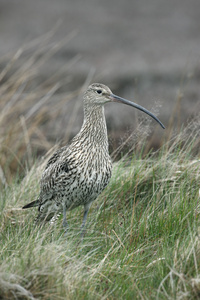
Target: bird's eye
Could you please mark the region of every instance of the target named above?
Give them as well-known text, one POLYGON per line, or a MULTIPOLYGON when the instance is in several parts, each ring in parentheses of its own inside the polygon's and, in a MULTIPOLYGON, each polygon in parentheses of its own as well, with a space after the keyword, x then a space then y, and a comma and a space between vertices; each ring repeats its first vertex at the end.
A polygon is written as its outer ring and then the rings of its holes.
POLYGON ((100 94, 102 93, 102 89, 101 91, 100 89, 96 91, 99 95, 100 94))

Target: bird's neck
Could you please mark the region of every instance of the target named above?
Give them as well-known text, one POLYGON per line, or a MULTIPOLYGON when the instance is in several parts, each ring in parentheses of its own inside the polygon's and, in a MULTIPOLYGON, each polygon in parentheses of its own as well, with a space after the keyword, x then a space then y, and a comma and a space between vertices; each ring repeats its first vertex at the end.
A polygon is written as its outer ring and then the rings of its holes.
POLYGON ((108 143, 107 130, 105 116, 104 111, 104 107, 102 106, 98 106, 90 107, 84 106, 84 121, 81 129, 79 134, 85 139, 86 143, 92 143, 94 146, 103 148, 103 149, 108 151, 108 143))

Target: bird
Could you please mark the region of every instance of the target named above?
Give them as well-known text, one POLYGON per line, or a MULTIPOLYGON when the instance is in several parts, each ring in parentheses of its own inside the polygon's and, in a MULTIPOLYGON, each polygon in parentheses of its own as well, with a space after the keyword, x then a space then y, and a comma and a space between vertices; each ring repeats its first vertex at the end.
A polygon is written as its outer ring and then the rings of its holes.
POLYGON ((93 201, 101 194, 108 184, 110 180, 112 172, 112 165, 111 158, 109 154, 107 130, 104 109, 105 104, 111 102, 116 102, 128 105, 140 110, 150 116, 158 122, 163 129, 165 128, 159 119, 152 113, 143 107, 135 103, 113 94, 109 87, 100 83, 93 83, 88 87, 83 96, 83 100, 84 118, 82 126, 78 134, 65 146, 59 149, 50 157, 42 174, 40 185, 40 192, 38 198, 22 207, 24 209, 34 207, 38 207, 38 214, 36 218, 37 222, 45 221, 46 222, 52 219, 58 214, 63 214, 63 226, 67 234, 68 224, 66 216, 66 212, 75 208, 81 205, 84 207, 84 211, 81 229, 81 235, 83 236, 86 221, 89 209, 93 201))

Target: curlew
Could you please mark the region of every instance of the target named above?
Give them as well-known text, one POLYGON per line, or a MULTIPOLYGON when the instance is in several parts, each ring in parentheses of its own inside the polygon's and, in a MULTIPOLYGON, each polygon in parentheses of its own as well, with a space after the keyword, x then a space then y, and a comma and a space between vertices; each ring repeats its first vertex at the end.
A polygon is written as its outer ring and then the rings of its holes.
POLYGON ((40 184, 40 193, 38 199, 24 206, 23 209, 38 206, 38 212, 37 221, 48 221, 60 212, 63 213, 63 225, 67 231, 68 224, 66 217, 66 211, 73 209, 81 205, 84 205, 84 213, 81 227, 83 236, 83 230, 89 209, 92 203, 105 188, 108 184, 111 177, 112 167, 111 159, 109 155, 108 144, 107 130, 104 112, 104 104, 111 102, 116 102, 125 104, 139 109, 153 118, 160 124, 162 128, 165 128, 158 118, 146 109, 139 105, 113 94, 106 85, 95 83, 89 86, 83 97, 84 109, 84 120, 80 132, 73 138, 69 144, 56 151, 49 160, 43 172, 40 184))

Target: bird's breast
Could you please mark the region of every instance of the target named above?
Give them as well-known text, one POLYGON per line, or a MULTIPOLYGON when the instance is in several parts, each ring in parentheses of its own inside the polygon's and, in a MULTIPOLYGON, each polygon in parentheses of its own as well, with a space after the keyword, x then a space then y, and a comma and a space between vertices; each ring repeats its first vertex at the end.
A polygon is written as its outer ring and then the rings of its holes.
POLYGON ((103 191, 109 182, 111 175, 112 170, 112 166, 111 161, 109 155, 105 155, 105 153, 97 153, 96 151, 95 155, 88 155, 84 157, 79 154, 79 162, 77 165, 76 172, 74 175, 74 179, 70 186, 70 190, 72 191, 73 197, 74 199, 78 199, 84 203, 90 202, 95 200, 98 195, 103 191))
POLYGON ((92 159, 85 160, 84 165, 83 163, 83 168, 79 170, 81 172, 80 177, 80 183, 82 183, 86 182, 86 184, 92 188, 97 189, 103 189, 108 183, 111 176, 112 165, 111 164, 110 157, 108 156, 106 157, 100 154, 96 153, 96 155, 92 157, 92 159))

